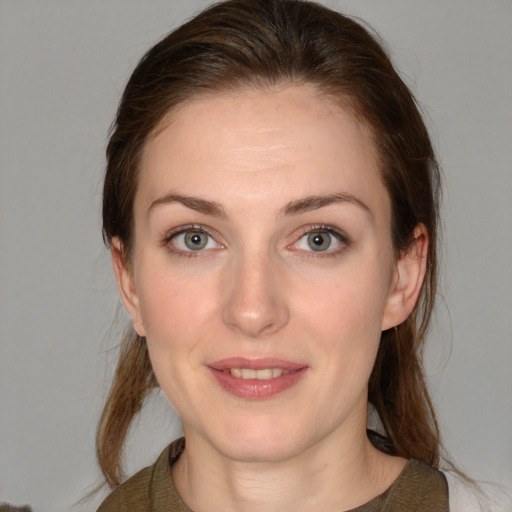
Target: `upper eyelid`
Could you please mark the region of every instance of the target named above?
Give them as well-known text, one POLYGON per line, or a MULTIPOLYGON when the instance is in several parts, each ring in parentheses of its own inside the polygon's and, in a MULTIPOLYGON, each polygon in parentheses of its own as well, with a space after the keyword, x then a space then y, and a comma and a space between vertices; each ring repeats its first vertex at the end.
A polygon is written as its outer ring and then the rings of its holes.
POLYGON ((169 229, 161 236, 160 241, 162 247, 166 247, 173 253, 177 255, 191 257, 199 257, 205 253, 205 248, 199 249, 195 251, 193 250, 186 250, 176 246, 173 240, 182 235, 188 232, 197 232, 206 234, 218 247, 214 248, 208 248, 208 252, 210 250, 225 249, 225 244, 219 241, 219 237, 212 235, 207 227, 201 225, 191 224, 189 225, 184 225, 169 229))
MULTIPOLYGON (((174 237, 189 231, 194 231, 203 232, 214 239, 218 244, 224 246, 225 244, 221 235, 215 230, 207 226, 200 224, 185 224, 187 225, 178 226, 165 231, 160 238, 163 245, 167 244, 174 237)), ((296 234, 291 236, 295 239, 291 243, 287 244, 288 247, 296 243, 304 236, 316 231, 325 231, 331 233, 343 243, 348 244, 350 240, 346 233, 341 229, 335 226, 327 224, 313 224, 303 226, 297 229, 294 233, 300 232, 299 236, 296 234)))
POLYGON ((333 234, 337 236, 343 241, 348 242, 349 238, 343 230, 334 226, 322 224, 315 225, 305 226, 301 228, 301 237, 311 233, 325 231, 333 234))
POLYGON ((170 229, 163 232, 160 238, 161 238, 164 243, 169 241, 173 237, 184 233, 188 231, 196 231, 205 233, 213 238, 215 238, 213 233, 217 233, 213 230, 203 225, 193 224, 187 224, 189 225, 178 226, 170 229))
POLYGON ((342 253, 347 247, 351 245, 351 241, 344 231, 334 226, 322 224, 324 225, 316 225, 304 226, 302 227, 300 236, 295 236, 295 240, 286 247, 293 251, 297 251, 308 257, 323 258, 332 257, 342 253), (316 232, 327 232, 336 239, 341 246, 336 248, 318 252, 311 250, 307 250, 296 247, 292 247, 298 244, 305 236, 316 232))

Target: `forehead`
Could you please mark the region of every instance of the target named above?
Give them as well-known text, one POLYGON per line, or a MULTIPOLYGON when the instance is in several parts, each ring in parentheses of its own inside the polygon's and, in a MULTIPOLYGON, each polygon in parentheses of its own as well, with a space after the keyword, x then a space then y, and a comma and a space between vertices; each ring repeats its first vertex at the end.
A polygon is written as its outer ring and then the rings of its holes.
POLYGON ((369 128, 350 113, 322 95, 313 85, 293 85, 270 91, 265 91, 248 88, 234 92, 204 96, 185 103, 171 113, 147 142, 143 152, 138 196, 146 203, 165 192, 177 191, 184 194, 201 195, 216 201, 242 196, 246 199, 264 200, 280 195, 291 200, 307 195, 344 191, 372 199, 372 196, 387 195, 381 181, 378 154, 369 128))

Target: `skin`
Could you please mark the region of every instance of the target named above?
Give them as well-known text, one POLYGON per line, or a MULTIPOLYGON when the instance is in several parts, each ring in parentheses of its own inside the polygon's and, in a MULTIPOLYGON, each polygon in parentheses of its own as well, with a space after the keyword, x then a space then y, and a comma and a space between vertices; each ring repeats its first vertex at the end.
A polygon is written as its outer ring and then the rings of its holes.
POLYGON ((367 387, 382 332, 406 320, 417 300, 425 270, 427 236, 422 226, 417 226, 413 248, 396 261, 391 241, 391 213, 389 197, 380 177, 377 152, 369 130, 344 110, 325 99, 310 85, 293 85, 267 91, 249 89, 199 98, 179 107, 159 128, 144 149, 134 208, 134 248, 127 265, 123 258, 121 240, 113 240, 113 261, 122 297, 139 335, 147 338, 150 356, 159 384, 183 419, 187 448, 172 469, 172 476, 183 500, 196 512, 206 511, 215 502, 219 510, 345 510, 365 503, 388 488, 401 472, 406 461, 377 452, 366 438, 367 387), (294 386, 266 399, 252 400, 233 395, 220 386, 209 367, 212 362, 234 357, 276 358, 300 364, 306 369, 294 386), (189 250, 183 232, 191 227, 207 241, 204 250, 189 250), (332 244, 324 251, 313 251, 307 233, 315 230, 332 244), (312 196, 322 201, 303 201, 312 196))

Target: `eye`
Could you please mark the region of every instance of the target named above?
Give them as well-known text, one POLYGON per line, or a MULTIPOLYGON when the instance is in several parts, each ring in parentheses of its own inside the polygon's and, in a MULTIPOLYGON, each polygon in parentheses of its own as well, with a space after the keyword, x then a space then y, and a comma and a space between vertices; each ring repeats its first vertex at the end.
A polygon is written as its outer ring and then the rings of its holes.
POLYGON ((195 252, 207 249, 217 249, 223 247, 218 243, 217 243, 211 235, 201 228, 189 228, 169 235, 164 242, 171 245, 174 250, 186 252, 194 251, 195 252))
POLYGON ((335 253, 347 245, 347 241, 346 237, 332 228, 324 227, 315 227, 310 229, 300 237, 298 241, 293 246, 294 249, 311 252, 312 251, 318 253, 335 253))

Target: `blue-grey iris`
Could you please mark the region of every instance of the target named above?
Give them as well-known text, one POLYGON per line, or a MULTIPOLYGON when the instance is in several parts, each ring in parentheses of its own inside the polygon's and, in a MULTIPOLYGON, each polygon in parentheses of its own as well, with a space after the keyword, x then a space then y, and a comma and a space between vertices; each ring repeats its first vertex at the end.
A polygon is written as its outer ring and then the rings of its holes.
POLYGON ((313 251, 320 252, 329 249, 331 242, 331 236, 328 232, 324 231, 319 231, 317 232, 313 232, 308 235, 307 242, 309 246, 313 251))
POLYGON ((184 238, 184 242, 188 249, 195 251, 202 249, 207 245, 208 241, 208 236, 206 233, 196 232, 187 232, 184 238))

